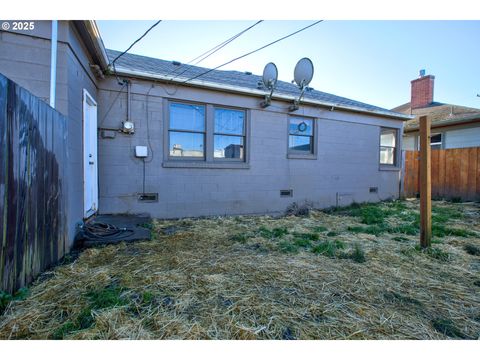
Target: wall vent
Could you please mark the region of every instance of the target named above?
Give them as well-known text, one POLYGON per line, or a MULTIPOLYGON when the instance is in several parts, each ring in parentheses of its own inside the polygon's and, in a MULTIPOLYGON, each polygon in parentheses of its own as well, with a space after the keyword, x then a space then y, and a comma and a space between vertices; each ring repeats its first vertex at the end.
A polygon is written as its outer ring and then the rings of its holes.
POLYGON ((293 190, 291 189, 287 190, 280 190, 280 196, 283 197, 292 197, 293 195, 293 190))
POLYGON ((370 193, 378 193, 378 187, 370 187, 369 190, 370 193))
POLYGON ((158 202, 158 193, 143 193, 138 195, 138 201, 143 202, 158 202))

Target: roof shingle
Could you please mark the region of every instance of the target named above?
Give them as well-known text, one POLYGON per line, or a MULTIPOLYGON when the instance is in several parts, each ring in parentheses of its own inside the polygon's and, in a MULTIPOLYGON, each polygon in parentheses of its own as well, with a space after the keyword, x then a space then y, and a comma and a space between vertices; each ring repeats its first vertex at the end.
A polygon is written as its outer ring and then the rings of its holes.
MULTIPOLYGON (((172 76, 175 80, 175 75, 179 76, 176 80, 192 78, 210 69, 196 66, 192 66, 184 64, 176 65, 173 62, 134 54, 126 53, 115 62, 116 67, 120 67, 126 70, 134 71, 138 71, 155 75, 172 76)), ((247 90, 253 90, 264 89, 261 76, 235 71, 214 70, 200 77, 202 80, 221 85, 229 85, 244 88, 247 90)), ((369 112, 381 113, 389 116, 398 117, 403 117, 401 113, 357 101, 312 89, 304 93, 304 98, 315 100, 333 105, 350 107, 369 112)), ((297 96, 301 93, 297 86, 288 82, 278 81, 276 87, 275 93, 293 96, 297 96)), ((121 52, 108 49, 106 51, 110 61, 116 58, 121 52)))
POLYGON ((430 105, 422 108, 412 109, 411 110, 410 103, 403 104, 391 110, 407 114, 415 115, 415 118, 406 122, 404 126, 405 131, 411 131, 419 129, 419 117, 425 115, 430 118, 432 127, 439 127, 443 126, 463 123, 469 121, 476 120, 480 121, 480 109, 450 104, 436 102, 432 102, 430 105))

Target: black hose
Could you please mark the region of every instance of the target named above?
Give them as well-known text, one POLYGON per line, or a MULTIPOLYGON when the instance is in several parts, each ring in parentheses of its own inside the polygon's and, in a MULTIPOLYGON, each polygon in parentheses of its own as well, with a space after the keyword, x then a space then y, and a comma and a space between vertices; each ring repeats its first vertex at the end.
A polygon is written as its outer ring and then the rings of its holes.
POLYGON ((119 228, 115 225, 99 222, 92 222, 84 225, 83 227, 84 237, 89 240, 101 239, 106 240, 118 240, 129 237, 134 231, 131 229, 123 228, 119 228))

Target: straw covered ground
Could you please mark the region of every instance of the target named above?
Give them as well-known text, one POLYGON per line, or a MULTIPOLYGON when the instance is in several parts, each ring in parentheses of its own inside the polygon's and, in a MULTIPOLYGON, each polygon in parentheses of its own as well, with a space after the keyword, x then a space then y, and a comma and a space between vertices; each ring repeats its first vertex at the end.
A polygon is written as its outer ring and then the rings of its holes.
POLYGON ((70 263, 59 266, 41 276, 25 293, 6 304, 0 317, 0 338, 5 339, 479 339, 480 332, 480 205, 434 202, 433 220, 434 244, 428 251, 418 248, 419 203, 415 200, 356 205, 346 208, 323 211, 314 210, 303 216, 245 216, 153 222, 154 240, 87 249, 70 263))

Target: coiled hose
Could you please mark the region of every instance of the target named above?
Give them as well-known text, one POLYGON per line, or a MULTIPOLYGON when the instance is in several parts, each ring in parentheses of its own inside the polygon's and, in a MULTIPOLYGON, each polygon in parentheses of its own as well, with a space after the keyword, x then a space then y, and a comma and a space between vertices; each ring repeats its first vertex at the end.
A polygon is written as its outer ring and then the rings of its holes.
POLYGON ((83 225, 84 237, 90 240, 100 239, 103 240, 120 240, 129 237, 134 231, 131 229, 124 228, 120 228, 114 225, 106 223, 98 222, 92 222, 83 225))

